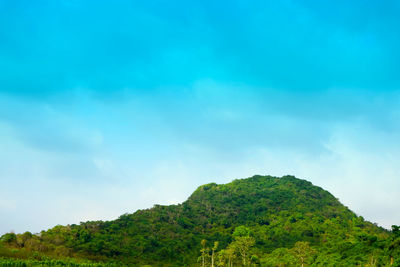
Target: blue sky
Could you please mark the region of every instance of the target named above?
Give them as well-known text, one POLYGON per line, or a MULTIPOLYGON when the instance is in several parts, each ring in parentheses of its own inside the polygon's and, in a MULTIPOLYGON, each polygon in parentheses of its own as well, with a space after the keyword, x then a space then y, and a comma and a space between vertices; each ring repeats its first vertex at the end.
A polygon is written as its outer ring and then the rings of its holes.
POLYGON ((113 219, 124 213, 154 205, 183 202, 197 186, 210 182, 226 183, 234 179, 260 174, 280 175, 291 174, 309 180, 331 192, 358 214, 385 227, 400 223, 400 54, 400 16, 400 2, 396 1, 210 1, 92 1, 62 0, 14 1, 0 0, 0 219, 0 232, 29 230, 35 232, 59 224, 78 223, 86 220, 113 219))

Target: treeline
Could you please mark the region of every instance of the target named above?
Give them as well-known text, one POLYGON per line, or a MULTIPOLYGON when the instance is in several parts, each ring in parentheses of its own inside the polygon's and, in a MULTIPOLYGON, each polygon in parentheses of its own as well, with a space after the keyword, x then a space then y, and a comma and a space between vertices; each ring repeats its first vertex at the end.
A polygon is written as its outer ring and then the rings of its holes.
POLYGON ((235 266, 252 267, 261 266, 265 267, 286 266, 388 266, 400 267, 400 227, 392 225, 392 234, 389 239, 379 240, 371 236, 360 236, 360 239, 349 242, 328 242, 322 246, 316 246, 312 247, 309 242, 300 241, 296 242, 292 248, 281 247, 274 250, 270 253, 266 253, 255 248, 256 240, 253 236, 251 229, 244 226, 237 227, 233 233, 234 239, 226 248, 219 250, 217 240, 211 247, 207 246, 207 240, 202 240, 200 254, 198 258, 199 265, 203 267, 230 267, 235 266))
MULTIPOLYGON (((210 247, 208 243, 204 238, 200 243, 201 247, 199 256, 197 259, 198 265, 204 267, 224 267, 243 266, 247 267, 264 266, 361 266, 400 266, 400 226, 392 226, 392 231, 389 239, 381 240, 376 239, 371 236, 360 236, 359 240, 351 242, 329 244, 329 242, 324 246, 311 247, 309 242, 297 241, 292 248, 281 247, 274 250, 270 253, 264 253, 255 247, 257 241, 250 227, 243 226, 237 226, 232 234, 233 240, 226 248, 219 248, 219 241, 214 241, 210 247)), ((82 260, 79 262, 74 259, 55 260, 42 256, 41 260, 29 259, 22 259, 0 258, 0 266, 19 266, 23 267, 38 266, 100 267, 109 267, 126 266, 122 263, 95 263, 82 260)), ((10 233, 2 236, 0 240, 3 245, 8 242, 18 240, 22 235, 17 235, 10 233)), ((10 252, 14 257, 21 256, 16 249, 10 252)), ((153 266, 165 266, 162 262, 153 266)), ((30 256, 41 257, 35 253, 30 256)), ((4 247, 1 247, 3 252, 4 255, 4 247)))

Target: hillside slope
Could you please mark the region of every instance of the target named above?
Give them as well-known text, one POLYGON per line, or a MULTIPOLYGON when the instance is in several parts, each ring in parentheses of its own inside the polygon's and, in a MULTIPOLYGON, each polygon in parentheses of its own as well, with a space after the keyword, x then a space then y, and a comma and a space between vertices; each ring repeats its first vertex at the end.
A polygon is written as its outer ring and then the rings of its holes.
MULTIPOLYGON (((206 246, 211 247, 215 241, 220 242, 216 252, 226 249, 235 239, 232 234, 237 226, 245 226, 249 231, 249 235, 255 242, 250 252, 254 257, 254 262, 266 266, 276 266, 277 262, 295 262, 295 257, 291 259, 285 256, 299 244, 306 244, 313 252, 308 259, 309 263, 350 265, 365 264, 371 261, 378 263, 389 262, 397 250, 397 245, 390 249, 394 239, 391 233, 366 221, 341 204, 332 194, 306 181, 288 175, 281 178, 267 176, 254 176, 247 179, 239 179, 227 184, 218 185, 214 183, 201 186, 182 204, 166 206, 156 205, 150 209, 138 211, 132 214, 126 214, 113 221, 96 221, 83 223, 79 225, 57 226, 47 231, 43 231, 38 235, 17 235, 15 240, 7 241, 2 237, 3 243, 7 247, 14 247, 28 254, 34 251, 53 257, 70 257, 106 261, 120 261, 132 265, 151 264, 155 266, 195 266, 200 255, 201 240, 207 240, 206 246)), ((235 260, 240 262, 238 255, 235 260)))

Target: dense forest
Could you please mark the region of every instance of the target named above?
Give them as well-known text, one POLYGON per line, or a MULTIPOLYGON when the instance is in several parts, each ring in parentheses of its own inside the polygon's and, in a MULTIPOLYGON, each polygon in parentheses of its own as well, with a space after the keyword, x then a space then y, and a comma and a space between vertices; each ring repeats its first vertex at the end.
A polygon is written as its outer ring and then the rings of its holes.
POLYGON ((290 176, 279 177, 263 176, 254 176, 246 179, 239 179, 227 184, 218 185, 214 183, 201 186, 182 204, 166 206, 156 205, 152 209, 140 210, 132 214, 125 214, 113 221, 89 221, 78 225, 56 226, 51 229, 35 234, 28 232, 19 234, 7 233, 0 238, 0 266, 174 266, 346 266, 400 266, 400 228, 394 225, 390 231, 364 220, 340 203, 332 194, 306 181, 290 176))

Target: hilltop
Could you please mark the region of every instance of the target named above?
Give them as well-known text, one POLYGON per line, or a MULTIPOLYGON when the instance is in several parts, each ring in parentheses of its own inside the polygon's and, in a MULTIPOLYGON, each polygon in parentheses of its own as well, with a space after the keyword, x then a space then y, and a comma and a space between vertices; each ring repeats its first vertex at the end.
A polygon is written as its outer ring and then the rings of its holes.
POLYGON ((228 264, 227 252, 232 251, 231 261, 240 266, 243 256, 233 248, 241 238, 246 238, 250 243, 246 256, 248 262, 261 266, 298 265, 300 253, 306 253, 303 264, 352 266, 371 262, 384 265, 391 263, 396 264, 400 241, 396 241, 398 231, 390 232, 365 220, 340 203, 333 195, 307 181, 290 176, 279 177, 265 176, 255 176, 245 179, 239 179, 227 184, 217 184, 213 183, 200 186, 185 202, 177 205, 155 205, 152 209, 139 210, 132 214, 125 214, 113 221, 91 221, 76 225, 58 226, 37 235, 26 233, 17 235, 7 234, 1 237, 0 256, 20 258, 31 258, 34 253, 39 260, 43 256, 47 258, 89 260, 141 266, 145 264, 156 266, 196 266, 202 249, 205 262, 211 262, 212 247, 218 242, 215 252, 215 264, 228 264), (12 256, 9 252, 10 248, 17 250, 12 256))

